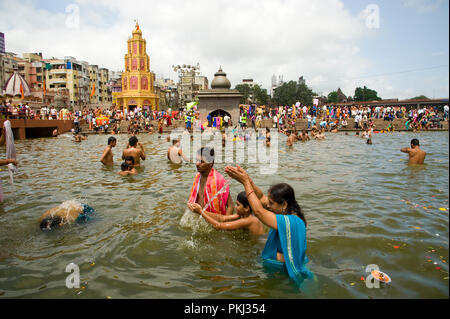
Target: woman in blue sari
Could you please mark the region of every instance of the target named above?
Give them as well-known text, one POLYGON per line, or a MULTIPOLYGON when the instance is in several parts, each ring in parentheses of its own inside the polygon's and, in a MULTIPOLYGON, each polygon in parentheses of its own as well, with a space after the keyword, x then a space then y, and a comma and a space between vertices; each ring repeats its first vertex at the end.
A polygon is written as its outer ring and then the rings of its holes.
POLYGON ((235 167, 227 166, 224 171, 232 178, 244 185, 248 200, 255 216, 263 223, 271 228, 266 244, 262 253, 263 263, 264 265, 286 270, 291 278, 295 281, 297 285, 301 284, 305 278, 313 278, 312 274, 305 265, 308 261, 306 254, 307 245, 306 236, 306 221, 301 209, 296 200, 294 191, 290 185, 283 183, 273 185, 269 190, 267 196, 256 186, 246 172, 239 166, 235 167))

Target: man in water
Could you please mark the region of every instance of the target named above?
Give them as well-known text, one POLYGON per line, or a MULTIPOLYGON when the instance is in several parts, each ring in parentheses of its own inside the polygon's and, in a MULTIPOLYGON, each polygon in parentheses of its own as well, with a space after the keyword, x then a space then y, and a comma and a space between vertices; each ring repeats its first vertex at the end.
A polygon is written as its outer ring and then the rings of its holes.
POLYGON ((172 146, 169 147, 167 155, 168 159, 173 163, 177 164, 181 164, 184 160, 185 162, 189 162, 189 160, 183 153, 181 148, 180 147, 180 142, 179 138, 176 138, 172 140, 172 146))
POLYGON ((56 207, 52 208, 48 210, 39 218, 39 222, 41 230, 50 230, 56 227, 58 227, 75 222, 81 223, 89 221, 93 216, 95 212, 93 208, 86 204, 82 204, 78 202, 74 201, 67 201, 56 207))
POLYGON ((409 157, 409 160, 408 165, 417 164, 424 164, 424 161, 427 153, 420 149, 419 139, 412 139, 411 142, 411 148, 406 147, 401 149, 401 152, 408 153, 409 157))
POLYGON ((209 203, 206 211, 213 213, 224 215, 232 215, 234 208, 228 185, 225 188, 226 180, 219 172, 213 168, 214 162, 214 149, 210 147, 203 147, 197 152, 196 161, 197 173, 191 190, 188 202, 191 203, 198 203, 203 208, 209 203), (219 194, 219 190, 223 191, 219 194))
POLYGON ((287 139, 286 145, 289 147, 292 147, 294 142, 295 142, 295 135, 292 134, 290 130, 287 133, 288 138, 287 139))
POLYGON ((105 148, 100 160, 104 165, 113 165, 113 157, 112 148, 115 147, 117 142, 115 137, 112 136, 108 138, 108 144, 106 148, 105 148))
POLYGON ((299 138, 302 142, 306 142, 306 141, 310 140, 310 139, 309 135, 305 129, 303 129, 301 134, 300 134, 299 138))
POLYGON ((142 146, 138 148, 138 140, 135 135, 129 138, 129 148, 123 150, 122 159, 124 159, 128 156, 132 156, 134 158, 135 162, 134 168, 135 167, 139 167, 140 165, 140 159, 144 160, 146 159, 145 152, 142 146))
POLYGON ((58 129, 57 128, 53 130, 52 135, 53 137, 57 137, 58 135, 58 129))

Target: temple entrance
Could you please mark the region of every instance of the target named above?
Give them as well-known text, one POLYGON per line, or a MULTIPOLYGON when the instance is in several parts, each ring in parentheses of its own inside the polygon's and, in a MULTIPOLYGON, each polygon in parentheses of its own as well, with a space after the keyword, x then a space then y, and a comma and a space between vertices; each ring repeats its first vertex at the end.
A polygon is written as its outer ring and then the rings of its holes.
POLYGON ((214 111, 210 113, 209 112, 210 119, 208 122, 208 126, 215 126, 214 123, 214 117, 218 117, 223 119, 226 115, 230 118, 228 124, 223 120, 223 126, 226 127, 231 126, 231 121, 232 117, 231 114, 221 109, 218 109, 214 111))

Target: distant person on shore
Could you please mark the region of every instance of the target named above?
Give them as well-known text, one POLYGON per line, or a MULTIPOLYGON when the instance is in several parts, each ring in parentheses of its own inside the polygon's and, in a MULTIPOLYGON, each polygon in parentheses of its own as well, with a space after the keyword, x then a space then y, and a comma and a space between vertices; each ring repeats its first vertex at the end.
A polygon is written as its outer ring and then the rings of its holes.
POLYGON ((169 147, 167 155, 169 161, 170 161, 175 164, 180 164, 184 162, 189 162, 189 159, 185 156, 180 147, 180 138, 176 138, 172 140, 172 146, 169 147))
POLYGON ((189 203, 188 206, 190 210, 200 215, 217 230, 232 230, 243 229, 254 235, 261 235, 265 233, 263 224, 253 214, 245 192, 242 192, 238 194, 235 207, 237 214, 225 216, 202 211, 201 205, 194 203, 189 203))
POLYGON ((420 164, 424 164, 425 156, 426 158, 426 152, 420 149, 419 139, 412 139, 411 142, 411 148, 406 147, 401 149, 400 151, 406 153, 408 153, 409 157, 409 160, 408 165, 420 164))
POLYGON ((64 225, 73 223, 75 222, 80 223, 84 223, 90 220, 93 216, 95 212, 93 208, 86 204, 82 204, 74 200, 70 200, 64 202, 56 207, 52 208, 48 210, 39 218, 39 222, 41 230, 50 230, 64 225))
POLYGON ((116 146, 117 142, 116 138, 112 136, 108 138, 108 144, 103 153, 100 159, 101 162, 105 165, 113 165, 113 155, 112 148, 114 148, 116 146))
POLYGON ((134 168, 135 167, 139 167, 140 165, 140 159, 144 160, 146 159, 145 152, 142 145, 140 148, 138 145, 138 140, 136 136, 132 136, 129 140, 129 147, 124 150, 123 149, 122 159, 124 159, 128 156, 132 156, 134 158, 135 162, 134 168))

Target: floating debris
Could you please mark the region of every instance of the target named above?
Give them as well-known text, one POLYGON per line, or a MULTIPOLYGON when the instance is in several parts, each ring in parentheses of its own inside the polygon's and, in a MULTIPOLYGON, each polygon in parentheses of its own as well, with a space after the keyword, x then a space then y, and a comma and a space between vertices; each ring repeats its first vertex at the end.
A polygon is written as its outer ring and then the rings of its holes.
POLYGON ((392 281, 390 277, 385 273, 380 271, 374 270, 371 273, 374 278, 375 279, 381 282, 388 283, 390 283, 392 281))

